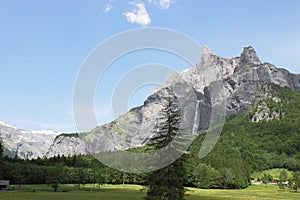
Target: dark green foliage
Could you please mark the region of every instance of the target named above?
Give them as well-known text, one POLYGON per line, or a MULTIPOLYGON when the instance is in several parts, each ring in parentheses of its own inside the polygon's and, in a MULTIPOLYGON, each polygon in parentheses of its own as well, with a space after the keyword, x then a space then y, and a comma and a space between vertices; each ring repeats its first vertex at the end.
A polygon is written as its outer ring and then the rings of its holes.
POLYGON ((61 134, 57 136, 56 136, 54 140, 55 140, 59 137, 72 137, 79 138, 80 137, 79 133, 63 133, 61 134))
POLYGON ((269 182, 273 180, 273 177, 269 174, 264 174, 264 175, 261 180, 264 184, 268 184, 269 182))
POLYGON ((57 189, 60 184, 76 184, 79 188, 83 187, 85 183, 104 184, 104 183, 115 184, 127 183, 128 184, 144 184, 146 180, 146 174, 133 174, 123 173, 105 166, 101 163, 91 156, 83 156, 79 155, 71 157, 58 156, 51 158, 40 158, 29 160, 24 160, 18 159, 16 162, 13 158, 5 157, 4 160, 4 179, 10 180, 10 183, 18 185, 23 184, 43 184, 47 183, 50 186, 57 189))
MULTIPOLYGON (((210 188, 214 187, 223 188, 244 188, 249 185, 250 175, 252 172, 265 170, 275 168, 285 168, 294 171, 300 171, 300 114, 300 93, 296 91, 287 88, 283 88, 273 84, 265 86, 272 89, 273 96, 279 97, 281 101, 277 103, 273 100, 267 99, 267 104, 274 110, 280 110, 282 113, 281 119, 274 119, 269 121, 263 120, 259 122, 253 122, 249 120, 255 112, 255 109, 244 115, 229 115, 226 119, 220 139, 212 151, 208 156, 201 160, 198 157, 199 148, 201 145, 205 135, 201 135, 192 143, 190 156, 186 165, 189 185, 204 188, 210 188), (221 177, 216 185, 210 174, 215 174, 206 172, 215 170, 218 171, 221 177)), ((273 178, 266 175, 264 182, 269 182, 273 178)))
POLYGON ((54 192, 56 192, 59 186, 64 180, 63 180, 65 176, 64 176, 63 172, 63 168, 61 167, 56 166, 54 167, 48 167, 47 170, 47 174, 46 183, 50 185, 53 189, 54 192))
POLYGON ((297 192, 300 186, 300 172, 294 172, 292 177, 288 180, 289 182, 289 188, 292 190, 297 192))
POLYGON ((178 133, 179 135, 179 125, 181 120, 181 116, 180 111, 178 107, 175 103, 172 102, 175 100, 169 99, 168 99, 167 103, 163 105, 163 109, 159 112, 159 116, 157 119, 157 123, 153 131, 154 135, 155 133, 157 135, 150 139, 152 140, 151 141, 156 150, 164 147, 168 145, 174 138, 178 133))
POLYGON ((2 141, 0 137, 0 179, 4 178, 3 177, 3 169, 4 165, 3 158, 3 150, 2 141))
POLYGON ((279 178, 279 184, 278 182, 279 189, 284 189, 285 187, 283 183, 288 180, 288 175, 286 170, 282 170, 280 173, 279 178))
POLYGON ((280 174, 279 179, 280 182, 284 182, 288 180, 287 170, 286 172, 286 170, 282 170, 280 174))
POLYGON ((199 148, 203 140, 203 136, 199 136, 194 142, 192 146, 190 155, 186 166, 188 181, 192 186, 203 188, 224 188, 233 189, 244 188, 249 185, 250 175, 250 170, 249 166, 245 161, 250 153, 245 153, 248 151, 247 148, 242 148, 240 149, 235 145, 229 143, 235 142, 231 140, 223 140, 223 136, 221 136, 220 140, 209 155, 203 159, 200 160, 198 157, 199 148))
MULTIPOLYGON (((148 183, 148 190, 146 200, 180 200, 184 199, 184 195, 185 191, 184 186, 184 176, 185 178, 184 161, 182 157, 171 164, 163 168, 153 172, 149 174, 148 183)), ((181 118, 180 111, 174 100, 168 99, 167 103, 165 104, 163 108, 160 112, 160 117, 158 118, 158 122, 155 128, 156 132, 156 136, 151 139, 151 141, 156 149, 160 149, 167 146, 180 131, 179 126, 181 118)), ((167 154, 161 158, 164 159, 169 159, 167 154)), ((175 147, 169 146, 168 148, 177 148, 175 147)))
POLYGON ((184 186, 184 182, 185 172, 183 167, 184 161, 181 159, 179 159, 170 165, 162 169, 156 171, 149 175, 148 182, 149 189, 148 190, 146 200, 180 200, 184 199, 184 195, 185 191, 184 186))
MULTIPOLYGON (((209 167, 204 163, 199 163, 198 165, 193 168, 193 170, 190 175, 190 180, 194 186, 201 188, 207 188, 205 189, 212 188, 217 188, 221 187, 220 185, 221 173, 217 170, 213 168, 209 167)), ((232 179, 232 174, 228 174, 228 178, 232 179)))

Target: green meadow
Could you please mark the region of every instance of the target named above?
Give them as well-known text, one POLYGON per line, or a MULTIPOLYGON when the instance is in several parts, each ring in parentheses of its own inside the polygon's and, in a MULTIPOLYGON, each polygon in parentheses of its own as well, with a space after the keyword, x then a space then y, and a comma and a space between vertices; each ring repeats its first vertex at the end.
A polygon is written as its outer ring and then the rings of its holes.
MULTIPOLYGON (((57 200, 91 200, 95 199, 112 200, 142 200, 146 195, 146 190, 143 186, 135 185, 104 185, 99 188, 89 184, 88 184, 79 190, 77 186, 71 185, 60 185, 58 192, 53 192, 49 186, 45 185, 23 185, 20 190, 17 186, 16 191, 10 192, 0 192, 0 199, 3 200, 57 200)), ((300 199, 300 193, 291 192, 288 189, 280 191, 276 185, 266 185, 254 186, 254 185, 247 188, 248 189, 234 190, 208 189, 185 188, 187 189, 185 200, 199 200, 197 199, 212 200, 219 199, 238 200, 267 199, 265 200, 279 199, 296 200, 300 199)))
POLYGON ((286 170, 288 177, 292 177, 292 171, 287 170, 282 168, 274 168, 276 169, 271 169, 260 172, 257 172, 253 173, 251 177, 255 179, 256 181, 258 178, 262 178, 264 175, 265 174, 270 175, 274 178, 273 179, 279 180, 280 172, 281 174, 282 170, 286 170))

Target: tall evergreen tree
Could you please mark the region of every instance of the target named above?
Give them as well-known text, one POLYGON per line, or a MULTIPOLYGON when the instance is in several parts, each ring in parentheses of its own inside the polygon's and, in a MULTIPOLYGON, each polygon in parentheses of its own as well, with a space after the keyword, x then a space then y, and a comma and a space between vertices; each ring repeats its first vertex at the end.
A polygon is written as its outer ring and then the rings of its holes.
POLYGON ((3 158, 3 150, 2 141, 0 137, 0 179, 4 178, 3 177, 3 169, 4 165, 3 158))
MULTIPOLYGON (((148 182, 148 190, 146 200, 183 200, 185 191, 184 186, 184 179, 185 175, 184 162, 182 158, 180 158, 168 166, 153 172, 149 175, 148 182)), ((159 114, 158 122, 155 128, 156 136, 151 139, 151 141, 154 146, 156 150, 167 146, 180 131, 179 125, 181 120, 181 115, 178 106, 170 97, 159 114)), ((169 159, 168 155, 164 155, 161 159, 169 159)), ((174 146, 170 146, 167 148, 177 148, 174 146)))

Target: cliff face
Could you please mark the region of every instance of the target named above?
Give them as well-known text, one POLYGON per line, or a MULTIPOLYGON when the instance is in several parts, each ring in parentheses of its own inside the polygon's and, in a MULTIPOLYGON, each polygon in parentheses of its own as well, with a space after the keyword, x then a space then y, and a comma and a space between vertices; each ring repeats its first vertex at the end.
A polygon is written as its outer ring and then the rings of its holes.
POLYGON ((88 152, 86 148, 86 145, 83 140, 80 139, 77 134, 61 134, 56 137, 50 147, 47 153, 46 152, 46 157, 50 157, 57 156, 58 154, 66 156, 70 156, 82 154, 82 155, 87 154, 88 154, 88 152))
POLYGON ((166 83, 158 87, 153 94, 149 96, 142 106, 132 109, 127 113, 110 123, 97 127, 88 134, 85 135, 81 138, 86 141, 87 151, 92 152, 120 150, 144 145, 151 136, 157 115, 164 101, 171 96, 180 96, 185 98, 184 104, 190 104, 198 102, 199 106, 195 107, 195 113, 200 113, 197 131, 199 133, 208 128, 212 116, 211 115, 213 105, 212 98, 212 91, 216 82, 222 79, 223 89, 222 97, 224 101, 227 113, 235 113, 242 114, 248 111, 254 106, 257 90, 262 84, 269 83, 273 83, 282 86, 286 86, 296 90, 300 90, 300 75, 290 74, 287 70, 277 68, 271 64, 261 62, 253 47, 249 46, 244 49, 240 56, 229 59, 220 57, 207 47, 203 47, 203 53, 199 64, 183 71, 183 72, 170 75, 166 83), (170 91, 176 91, 176 95, 175 94, 170 91))
POLYGON ((261 63, 256 55, 255 50, 251 47, 246 47, 241 55, 241 60, 239 64, 235 69, 233 74, 227 78, 224 79, 228 93, 227 97, 227 106, 228 111, 234 111, 241 114, 246 112, 253 107, 255 95, 259 86, 263 84, 269 83, 273 83, 280 86, 285 86, 290 88, 296 90, 300 91, 300 76, 295 74, 289 73, 287 70, 278 68, 273 65, 269 63, 261 63))
MULTIPOLYGON (((175 99, 180 99, 182 105, 193 105, 193 112, 189 112, 183 113, 186 121, 198 122, 194 133, 200 133, 208 128, 212 118, 218 114, 213 112, 213 107, 224 107, 227 114, 232 113, 244 114, 252 108, 257 105, 256 96, 262 96, 257 94, 258 90, 263 84, 272 83, 300 91, 300 75, 289 73, 287 70, 278 68, 271 64, 261 62, 253 47, 249 46, 244 48, 240 56, 228 59, 217 55, 207 47, 203 47, 202 56, 198 65, 187 69, 182 72, 171 74, 167 81, 156 89, 153 94, 149 96, 142 106, 131 109, 130 111, 111 122, 97 127, 88 133, 80 134, 80 137, 75 137, 63 135, 58 136, 47 152, 47 156, 51 156, 59 154, 69 155, 78 154, 86 154, 89 152, 110 151, 119 150, 145 145, 150 137, 153 135, 153 129, 158 113, 162 107, 167 98, 171 97, 175 99), (219 95, 216 89, 221 80, 222 90, 219 95), (196 114, 199 120, 195 121, 196 114)), ((264 113, 257 113, 256 119, 264 119, 264 113)), ((46 155, 44 149, 41 154, 46 155)))
POLYGON ((4 153, 10 156, 15 156, 16 154, 21 158, 30 158, 28 159, 40 157, 46 156, 45 155, 48 150, 50 145, 52 144, 55 137, 60 134, 56 132, 52 131, 36 131, 19 129, 0 121, 0 136, 3 141, 4 153))

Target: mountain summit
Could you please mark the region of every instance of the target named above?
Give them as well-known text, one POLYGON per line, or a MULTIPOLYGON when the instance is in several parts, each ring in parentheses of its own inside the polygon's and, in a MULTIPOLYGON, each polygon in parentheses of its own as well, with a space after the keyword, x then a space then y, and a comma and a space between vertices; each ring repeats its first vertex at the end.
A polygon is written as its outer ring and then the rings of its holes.
MULTIPOLYGON (((212 90, 218 81, 223 81, 224 93, 220 100, 224 99, 224 106, 227 113, 233 113, 242 114, 248 112, 255 104, 258 88, 262 85, 268 83, 273 83, 277 85, 284 86, 300 91, 300 76, 295 74, 290 73, 284 69, 280 69, 271 64, 261 62, 254 48, 250 46, 244 48, 240 56, 229 59, 216 55, 208 46, 203 46, 202 54, 200 63, 179 73, 171 74, 167 81, 156 89, 153 94, 149 96, 142 106, 131 109, 130 112, 126 113, 110 123, 97 127, 83 138, 86 142, 86 147, 89 152, 108 151, 122 150, 130 148, 144 145, 148 138, 151 137, 154 124, 158 113, 162 107, 163 102, 170 96, 174 96, 168 88, 176 88, 177 97, 181 98, 184 97, 184 104, 192 104, 199 101, 199 106, 194 108, 195 113, 200 113, 200 117, 196 132, 200 133, 207 129, 211 119, 212 106, 212 90), (196 100, 191 94, 191 92, 196 93, 196 100)), ((55 147, 56 151, 61 148, 62 150, 69 144, 62 142, 64 138, 60 138, 60 143, 54 144, 50 150, 55 147)))
POLYGON ((227 114, 232 113, 242 114, 247 112, 255 106, 257 96, 262 96, 258 90, 263 84, 271 83, 300 91, 300 75, 291 73, 284 69, 279 68, 269 63, 262 63, 259 58, 254 48, 250 46, 244 48, 240 56, 228 59, 215 54, 209 47, 203 45, 202 55, 199 64, 187 69, 182 72, 170 75, 166 82, 157 88, 147 99, 143 105, 132 109, 127 113, 119 117, 111 122, 97 127, 88 133, 82 134, 78 137, 72 139, 73 135, 67 136, 64 134, 57 136, 46 154, 49 156, 60 154, 68 155, 74 153, 80 153, 85 154, 89 152, 110 151, 121 150, 144 145, 151 135, 156 119, 158 113, 161 109, 163 104, 170 96, 176 98, 169 88, 176 88, 176 94, 186 105, 198 103, 194 109, 195 113, 199 113, 199 121, 196 132, 200 134, 207 129, 210 122, 212 109, 212 98, 218 98, 223 105, 218 105, 225 107, 227 114), (222 95, 217 97, 212 95, 212 91, 220 80, 222 83, 223 91, 222 95), (73 149, 82 150, 82 153, 73 149))
POLYGON ((215 55, 215 54, 209 47, 204 45, 203 47, 202 45, 202 57, 205 57, 209 55, 215 55))
POLYGON ((240 65, 245 65, 249 64, 260 65, 261 63, 261 62, 258 57, 258 54, 257 56, 255 49, 251 46, 247 46, 249 47, 244 47, 244 49, 242 53, 241 52, 240 61, 240 65))

